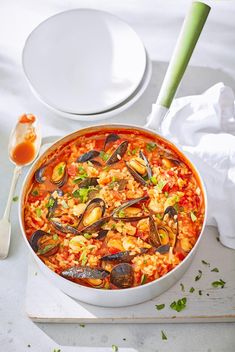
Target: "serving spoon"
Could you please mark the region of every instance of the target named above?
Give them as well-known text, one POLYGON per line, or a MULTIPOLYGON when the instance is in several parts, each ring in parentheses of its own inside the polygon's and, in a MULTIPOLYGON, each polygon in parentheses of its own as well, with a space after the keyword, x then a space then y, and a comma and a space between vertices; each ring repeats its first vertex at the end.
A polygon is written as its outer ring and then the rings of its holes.
POLYGON ((37 119, 34 115, 30 114, 23 114, 19 119, 16 125, 10 134, 9 143, 8 149, 9 159, 15 166, 14 171, 7 202, 3 217, 0 220, 0 259, 5 259, 8 255, 10 243, 11 232, 10 213, 12 201, 14 193, 18 178, 21 173, 23 167, 29 165, 34 161, 38 154, 41 144, 41 129, 37 119))

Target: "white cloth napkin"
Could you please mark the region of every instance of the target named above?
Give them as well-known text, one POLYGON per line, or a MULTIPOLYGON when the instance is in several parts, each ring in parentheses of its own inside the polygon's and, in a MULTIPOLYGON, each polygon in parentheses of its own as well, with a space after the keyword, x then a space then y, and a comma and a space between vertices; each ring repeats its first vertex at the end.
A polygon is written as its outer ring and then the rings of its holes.
POLYGON ((217 226, 219 231, 221 243, 226 246, 235 249, 235 119, 234 94, 231 88, 227 87, 222 83, 218 83, 206 91, 202 95, 180 98, 175 100, 169 112, 161 126, 162 134, 181 148, 197 167, 206 186, 208 197, 208 213, 207 224, 217 226))

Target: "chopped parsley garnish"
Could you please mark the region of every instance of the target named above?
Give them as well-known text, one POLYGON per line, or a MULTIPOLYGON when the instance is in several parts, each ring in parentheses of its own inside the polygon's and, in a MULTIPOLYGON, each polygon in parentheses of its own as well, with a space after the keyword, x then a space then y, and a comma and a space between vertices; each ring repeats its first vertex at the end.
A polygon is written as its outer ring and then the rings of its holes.
POLYGON ((62 165, 58 167, 57 172, 59 176, 63 175, 65 167, 65 165, 62 165))
POLYGON ((82 261, 82 266, 85 266, 87 262, 88 259, 86 255, 87 254, 86 251, 83 251, 80 257, 80 258, 82 261))
POLYGON ((17 202, 19 198, 18 196, 15 196, 11 199, 15 202, 17 202))
POLYGON ((39 249, 38 253, 41 255, 43 255, 48 252, 52 249, 56 247, 58 245, 52 244, 48 244, 50 245, 46 245, 44 248, 40 249, 39 249))
POLYGON ((144 273, 141 278, 141 285, 144 285, 146 283, 147 277, 144 273))
POLYGON ((162 340, 167 340, 167 337, 163 330, 161 330, 161 334, 162 340))
POLYGON ((80 198, 81 202, 84 203, 88 200, 88 196, 90 189, 88 188, 80 188, 73 192, 73 196, 76 198, 80 198))
POLYGON ((137 153, 138 149, 139 148, 136 148, 131 151, 132 155, 135 155, 137 153))
POLYGON ((84 233, 83 236, 87 239, 88 239, 92 238, 92 234, 86 233, 84 233))
POLYGON ((189 291, 191 293, 193 293, 195 291, 194 287, 191 287, 189 291))
POLYGON ((169 193, 168 192, 164 192, 165 197, 168 197, 169 195, 169 193))
POLYGON ((210 271, 213 272, 217 272, 218 274, 219 270, 217 267, 214 268, 210 271))
POLYGON ((39 194, 38 190, 36 189, 35 189, 30 193, 34 196, 38 196, 39 194))
POLYGON ((216 288, 220 287, 223 288, 224 288, 224 287, 226 283, 226 282, 221 279, 218 281, 216 281, 212 282, 212 286, 216 288))
POLYGON ((56 201, 52 198, 51 197, 46 205, 47 209, 48 208, 54 207, 53 206, 55 202, 56 201))
POLYGON ((167 183, 167 181, 159 180, 157 184, 156 185, 157 190, 160 192, 161 192, 164 187, 167 183))
POLYGON ((79 324, 80 327, 84 328, 85 326, 85 324, 79 324))
POLYGON ((103 161, 107 161, 109 158, 109 154, 103 151, 101 151, 99 156, 100 156, 103 161))
POLYGON ((155 185, 157 185, 157 180, 156 176, 151 176, 153 177, 150 177, 151 182, 155 185))
POLYGON ((157 144, 153 142, 150 142, 146 144, 146 147, 147 151, 152 152, 157 146, 157 144))
POLYGON ((204 260, 200 261, 205 265, 210 266, 210 263, 209 263, 204 260))
POLYGON ((156 216, 158 219, 162 220, 163 217, 164 216, 159 213, 157 213, 156 216))
POLYGON ((59 349, 53 349, 53 352, 61 352, 61 350, 59 349))
POLYGON ((77 184, 78 183, 88 177, 87 173, 84 173, 76 177, 73 181, 73 183, 77 184))
POLYGON ((113 344, 112 347, 112 351, 114 352, 118 352, 118 346, 117 346, 113 344))
POLYGON ((59 235, 55 234, 53 236, 53 240, 57 241, 59 237, 57 236, 59 235))
POLYGON ((197 219, 196 214, 195 216, 194 212, 191 211, 190 213, 191 219, 194 223, 197 219))
POLYGON ((181 282, 180 284, 182 292, 185 292, 185 289, 183 284, 181 282))
POLYGON ((124 218, 125 217, 125 213, 124 210, 120 210, 118 214, 118 215, 120 218, 124 218))
POLYGON ((42 214, 42 210, 39 208, 37 208, 35 209, 36 215, 39 219, 40 218, 42 214))
POLYGON ((195 277, 195 281, 199 281, 201 279, 202 275, 202 271, 200 270, 198 270, 198 275, 195 277))
POLYGON ((177 300, 179 301, 174 301, 170 304, 170 308, 178 312, 183 311, 181 310, 185 309, 187 301, 187 298, 186 297, 182 297, 184 298, 177 300))
POLYGON ((160 305, 155 305, 155 306, 157 310, 161 310, 165 308, 165 304, 158 304, 160 305))
POLYGON ((199 295, 202 295, 202 290, 199 290, 199 295))

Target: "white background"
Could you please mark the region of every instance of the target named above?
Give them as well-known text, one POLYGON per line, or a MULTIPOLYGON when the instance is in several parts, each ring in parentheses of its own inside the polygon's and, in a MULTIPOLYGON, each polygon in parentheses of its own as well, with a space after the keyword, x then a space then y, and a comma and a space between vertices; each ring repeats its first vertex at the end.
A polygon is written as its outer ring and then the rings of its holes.
MULTIPOLYGON (((0 178, 1 182, 0 209, 2 214, 7 195, 13 166, 7 160, 7 142, 9 133, 18 115, 24 112, 33 112, 39 116, 43 125, 43 135, 64 134, 85 125, 85 123, 77 123, 59 118, 41 105, 32 94, 28 87, 21 68, 21 53, 25 39, 34 27, 49 16, 67 9, 78 7, 95 8, 112 12, 128 22, 137 32, 142 39, 153 61, 153 76, 149 88, 137 104, 120 116, 115 117, 113 121, 144 123, 145 117, 150 111, 151 105, 155 100, 166 68, 166 63, 170 57, 189 1, 177 0, 101 0, 87 1, 76 0, 0 0, 0 178)), ((231 352, 235 350, 234 324, 217 324, 153 325, 113 325, 87 326, 83 329, 78 325, 61 325, 33 324, 25 315, 24 305, 27 265, 27 252, 20 235, 16 211, 17 204, 13 204, 12 219, 12 244, 9 258, 0 264, 0 351, 8 352, 35 351, 49 352, 61 344, 61 351, 98 351, 97 346, 103 351, 111 351, 110 347, 113 343, 124 347, 118 350, 130 352, 137 351, 180 351, 231 352), (161 329, 167 332, 168 341, 161 341, 161 329), (74 349, 67 346, 81 346, 74 349)), ((198 94, 220 80, 229 85, 235 90, 235 1, 209 1, 212 6, 210 15, 178 94, 183 95, 198 94)))

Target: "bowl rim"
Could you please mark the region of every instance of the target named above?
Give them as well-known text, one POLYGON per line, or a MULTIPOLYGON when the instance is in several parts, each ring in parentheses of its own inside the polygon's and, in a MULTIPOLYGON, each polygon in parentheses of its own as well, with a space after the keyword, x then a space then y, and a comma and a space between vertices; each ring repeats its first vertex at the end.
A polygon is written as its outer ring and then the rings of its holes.
POLYGON ((21 232, 23 237, 26 242, 29 249, 36 261, 40 261, 40 263, 58 278, 67 283, 71 284, 71 287, 82 289, 88 293, 91 292, 99 292, 114 296, 124 292, 135 292, 142 289, 151 287, 159 283, 159 284, 167 278, 173 275, 180 270, 181 267, 193 257, 198 247, 205 229, 208 210, 208 201, 206 188, 204 183, 198 170, 188 156, 185 155, 181 148, 156 132, 148 128, 132 124, 127 124, 114 123, 110 124, 98 124, 76 130, 64 136, 53 143, 37 158, 28 171, 23 181, 20 194, 18 206, 18 214, 21 232), (23 220, 24 216, 23 212, 24 208, 24 202, 25 192, 30 179, 34 173, 36 167, 52 148, 56 148, 56 146, 70 141, 74 138, 78 137, 95 130, 107 129, 108 130, 113 128, 122 129, 133 129, 144 132, 161 139, 169 145, 174 147, 179 154, 183 157, 194 171, 200 184, 203 195, 205 212, 204 214, 204 218, 201 230, 196 242, 192 249, 188 254, 176 267, 159 278, 143 285, 123 289, 109 290, 100 288, 98 289, 82 285, 69 280, 51 270, 35 253, 30 245, 24 230, 23 220))

